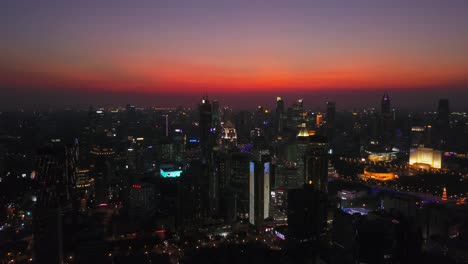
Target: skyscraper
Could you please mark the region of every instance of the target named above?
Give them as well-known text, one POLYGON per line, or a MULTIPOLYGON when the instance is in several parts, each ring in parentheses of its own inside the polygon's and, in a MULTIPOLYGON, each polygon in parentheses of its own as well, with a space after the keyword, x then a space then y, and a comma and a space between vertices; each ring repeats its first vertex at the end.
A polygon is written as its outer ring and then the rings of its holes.
MULTIPOLYGON (((216 139, 214 134, 216 129, 213 125, 213 109, 207 97, 203 97, 199 106, 199 117, 200 137, 200 141, 202 153, 202 172, 200 176, 202 177, 201 182, 202 182, 201 191, 206 194, 205 202, 205 208, 209 216, 213 216, 217 214, 219 200, 218 197, 218 187, 216 174, 214 170, 214 164, 213 149, 216 139)), ((219 104, 218 106, 218 112, 219 110, 219 104)))
POLYGON ((284 101, 281 97, 277 97, 276 106, 276 116, 275 120, 276 124, 276 134, 281 134, 283 130, 284 126, 284 114, 285 116, 284 107, 284 101))
POLYGON ((296 150, 297 178, 297 187, 299 187, 306 183, 305 168, 305 155, 308 148, 309 142, 309 134, 305 123, 303 123, 296 137, 296 144, 297 152, 296 150))
POLYGON ((383 115, 387 115, 391 114, 391 102, 389 96, 387 92, 385 92, 382 98, 381 103, 381 114, 383 115))
POLYGON ((449 121, 450 110, 449 105, 449 100, 447 99, 440 99, 438 103, 438 110, 437 117, 438 123, 440 123, 442 125, 447 125, 448 127, 449 121))
POLYGON ((391 103, 390 98, 387 92, 385 92, 382 98, 381 103, 381 120, 380 133, 381 143, 385 146, 383 147, 387 147, 390 142, 391 139, 393 134, 392 118, 391 103))
POLYGON ((305 180, 307 185, 311 185, 313 189, 318 190, 324 193, 328 192, 327 191, 328 179, 328 146, 326 137, 316 136, 310 136, 308 145, 304 156, 305 174, 305 180))
POLYGON ((327 105, 326 118, 326 129, 327 127, 326 134, 327 136, 330 141, 331 142, 334 137, 335 129, 336 125, 335 121, 336 117, 336 106, 335 102, 327 102, 326 105, 327 105))
POLYGON ((73 147, 53 146, 55 147, 46 147, 38 151, 34 161, 35 180, 39 182, 40 189, 38 199, 33 212, 33 223, 34 247, 33 251, 35 263, 46 264, 62 263, 63 259, 63 235, 62 220, 63 208, 71 204, 71 190, 75 184, 75 168, 76 158, 73 147))
POLYGON ((315 189, 310 185, 304 185, 304 187, 299 189, 292 189, 288 191, 288 207, 287 211, 288 217, 288 236, 291 242, 301 243, 302 242, 311 242, 316 241, 322 232, 326 222, 327 202, 326 194, 315 189))
POLYGON ((263 220, 269 217, 270 179, 270 153, 266 150, 259 150, 254 160, 250 162, 249 166, 249 223, 258 227, 263 223, 263 220))
POLYGON ((212 107, 207 97, 203 97, 199 106, 199 116, 200 138, 200 142, 202 150, 202 157, 205 163, 206 162, 210 153, 212 149, 212 138, 211 134, 212 134, 214 128, 212 126, 213 118, 212 107))
POLYGON ((449 139, 450 122, 449 119, 450 114, 449 101, 448 99, 440 99, 438 105, 438 110, 436 124, 436 131, 435 142, 437 147, 442 147, 446 144, 449 139))

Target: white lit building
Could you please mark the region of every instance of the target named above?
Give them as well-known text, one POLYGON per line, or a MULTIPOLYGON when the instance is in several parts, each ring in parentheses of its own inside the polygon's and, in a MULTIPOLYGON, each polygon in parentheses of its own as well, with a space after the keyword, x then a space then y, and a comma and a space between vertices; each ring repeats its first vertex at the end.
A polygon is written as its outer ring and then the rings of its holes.
POLYGON ((421 166, 423 167, 428 165, 433 168, 441 168, 442 162, 441 163, 442 156, 441 151, 438 151, 431 148, 414 148, 416 149, 411 149, 410 152, 409 164, 415 166, 421 166))

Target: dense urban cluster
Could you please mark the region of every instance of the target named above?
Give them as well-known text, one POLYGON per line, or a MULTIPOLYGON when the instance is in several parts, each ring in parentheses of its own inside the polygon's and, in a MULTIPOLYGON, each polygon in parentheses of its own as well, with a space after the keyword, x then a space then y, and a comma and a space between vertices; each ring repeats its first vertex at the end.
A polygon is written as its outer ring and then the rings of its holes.
POLYGON ((0 263, 264 263, 466 263, 468 259, 467 227, 468 211, 468 118, 466 112, 451 112, 448 100, 442 99, 429 112, 410 112, 392 108, 390 96, 386 92, 382 98, 376 98, 377 107, 357 110, 340 109, 333 101, 306 109, 303 99, 288 103, 279 96, 271 108, 260 106, 253 110, 236 110, 204 96, 195 108, 140 108, 136 106, 36 111, 17 110, 0 112, 0 263))

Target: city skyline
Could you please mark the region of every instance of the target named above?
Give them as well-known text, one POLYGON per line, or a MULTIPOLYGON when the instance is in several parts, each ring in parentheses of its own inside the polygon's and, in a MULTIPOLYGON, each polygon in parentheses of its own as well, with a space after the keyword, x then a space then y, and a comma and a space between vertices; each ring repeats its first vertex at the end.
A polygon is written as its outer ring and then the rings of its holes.
POLYGON ((455 107, 463 107, 460 94, 466 94, 468 62, 467 4, 462 1, 440 2, 411 2, 395 1, 391 3, 360 1, 353 4, 336 1, 317 3, 298 1, 292 6, 281 2, 263 3, 205 1, 196 5, 182 2, 144 1, 134 4, 115 2, 111 5, 105 2, 55 3, 44 1, 39 4, 17 1, 8 3, 2 10, 0 31, 6 38, 0 45, 0 93, 4 99, 2 103, 33 105, 38 95, 43 95, 44 104, 60 103, 66 105, 87 104, 87 97, 103 97, 92 104, 122 103, 121 98, 134 97, 145 105, 148 97, 154 97, 155 103, 167 104, 167 98, 172 95, 175 105, 187 102, 177 96, 194 98, 206 93, 221 98, 225 97, 230 105, 251 108, 237 93, 273 98, 278 95, 298 94, 298 98, 318 95, 344 106, 352 106, 363 100, 369 104, 373 101, 366 93, 382 94, 386 90, 393 94, 408 93, 411 103, 424 108, 435 104, 437 98, 448 97, 455 107), (345 93, 346 101, 333 97, 345 93), (105 95, 116 98, 110 101, 105 95))

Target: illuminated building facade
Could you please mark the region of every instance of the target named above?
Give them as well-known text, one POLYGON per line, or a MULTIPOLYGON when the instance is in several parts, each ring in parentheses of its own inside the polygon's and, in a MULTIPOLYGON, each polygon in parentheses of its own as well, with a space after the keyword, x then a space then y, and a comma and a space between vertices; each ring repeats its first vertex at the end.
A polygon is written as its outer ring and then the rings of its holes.
POLYGON ((428 165, 432 168, 435 168, 440 169, 442 166, 442 155, 441 151, 438 151, 431 148, 417 148, 415 149, 411 149, 410 152, 409 164, 413 166, 423 165, 428 165))
POLYGON ((183 172, 182 167, 180 166, 176 166, 172 164, 161 164, 160 167, 160 176, 163 178, 177 178, 181 176, 183 172))
POLYGON ((271 164, 269 160, 269 153, 260 154, 258 160, 252 161, 249 164, 249 223, 256 226, 260 226, 263 222, 263 220, 269 217, 270 191, 270 169, 271 164))
POLYGON ((379 167, 375 166, 373 167, 368 167, 364 169, 364 173, 363 174, 359 174, 359 177, 364 180, 369 180, 369 179, 373 180, 382 181, 389 181, 393 180, 398 177, 395 173, 390 171, 383 167, 379 167))
POLYGON ((226 148, 232 148, 236 146, 237 144, 237 134, 236 130, 229 121, 222 129, 221 140, 222 138, 222 145, 226 148))
POLYGON ((389 162, 395 160, 397 156, 398 151, 390 151, 382 152, 370 151, 366 151, 368 155, 367 157, 369 161, 376 162, 389 162))

